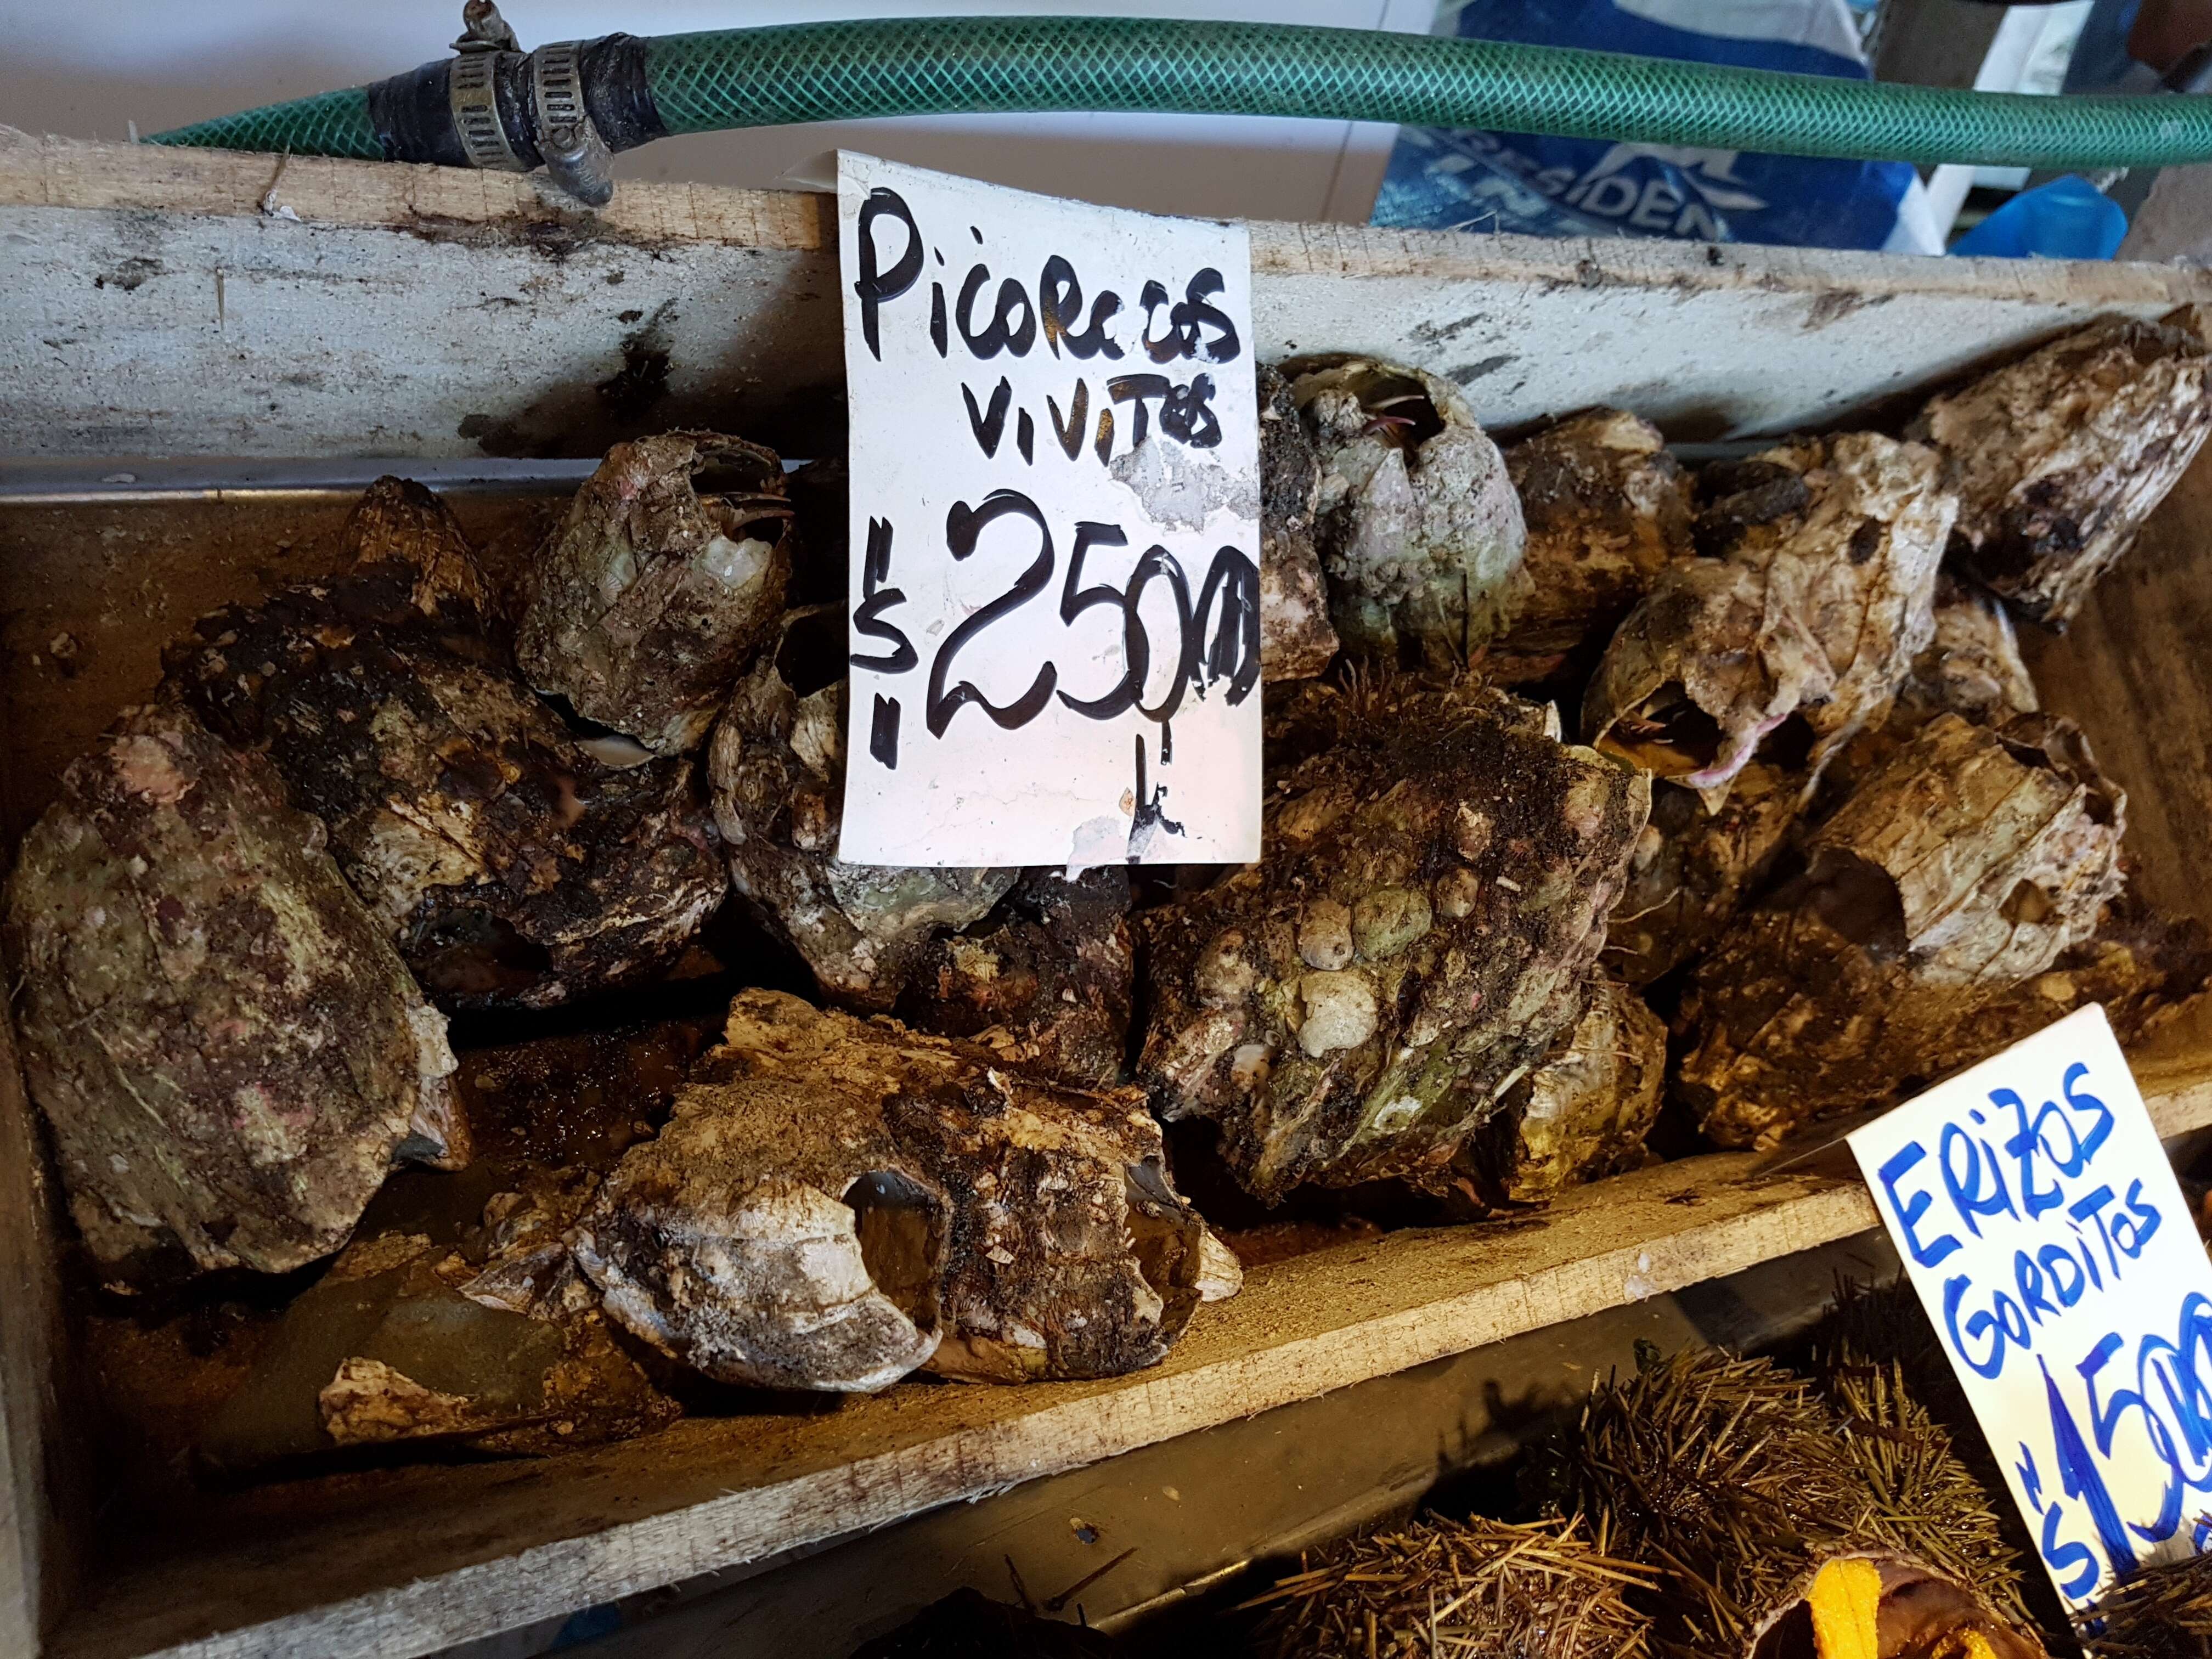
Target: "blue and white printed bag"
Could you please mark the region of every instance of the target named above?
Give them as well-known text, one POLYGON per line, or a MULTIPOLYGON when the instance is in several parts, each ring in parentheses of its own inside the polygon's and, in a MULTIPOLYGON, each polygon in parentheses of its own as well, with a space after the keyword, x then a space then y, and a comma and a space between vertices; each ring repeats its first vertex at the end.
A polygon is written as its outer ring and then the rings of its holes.
MULTIPOLYGON (((1862 162, 1488 131, 1402 127, 1371 217, 1377 225, 1575 236, 1616 234, 1940 253, 1942 249, 1914 167, 1904 162, 1862 162)), ((1869 78, 1846 0, 1447 0, 1437 31, 1469 38, 1568 46, 1802 73, 1869 78)))

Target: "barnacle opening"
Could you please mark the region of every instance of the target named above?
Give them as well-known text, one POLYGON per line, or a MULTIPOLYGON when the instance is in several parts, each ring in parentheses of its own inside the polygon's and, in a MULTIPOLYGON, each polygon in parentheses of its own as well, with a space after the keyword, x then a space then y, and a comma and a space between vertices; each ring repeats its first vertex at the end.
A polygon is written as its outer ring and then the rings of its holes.
POLYGON ((1299 382, 1297 362, 1284 366, 1292 375, 1294 386, 1304 392, 1301 408, 1320 390, 1333 390, 1352 393, 1368 418, 1366 431, 1403 450, 1415 450, 1445 429, 1446 422, 1426 386, 1416 377, 1364 361, 1346 364, 1327 374, 1325 380, 1299 382))
POLYGON ((741 542, 762 526, 759 534, 773 542, 781 526, 766 522, 788 520, 793 511, 785 497, 781 462, 769 451, 735 445, 712 448, 702 446, 692 466, 688 483, 703 510, 729 539, 741 542))
POLYGON ((1902 896, 1893 878, 1879 866, 1852 853, 1830 848, 1819 851, 1804 881, 1810 886, 1809 907, 1827 927, 1876 957, 1894 959, 1905 955, 1910 943, 1902 896))
POLYGON ((2014 927, 2039 925, 2048 921, 2057 912, 2057 905, 2045 890, 2032 881, 2023 879, 2016 883, 2000 907, 2001 916, 2009 925, 2014 927))
POLYGON ((748 495, 772 485, 780 479, 780 469, 770 465, 763 457, 741 452, 704 452, 690 473, 690 483, 695 494, 702 499, 748 495))
POLYGON ((1190 1246, 1182 1204, 1169 1187, 1163 1170, 1149 1161, 1123 1167, 1133 1260, 1147 1285, 1166 1303, 1188 1291, 1197 1283, 1199 1253, 1190 1246))
POLYGON ((577 742, 577 746, 599 763, 616 769, 626 769, 656 759, 654 752, 633 737, 579 713, 567 696, 558 693, 539 693, 539 700, 562 721, 577 742))
POLYGON ((865 1173, 851 1182, 842 1197, 855 1215, 855 1229, 864 1267, 875 1288, 923 1332, 934 1329, 939 1320, 938 1286, 944 1231, 940 1201, 921 1184, 895 1171, 879 1170, 865 1173))
POLYGON ((842 607, 826 607, 810 612, 793 615, 776 652, 775 670, 794 696, 803 699, 844 678, 847 672, 846 617, 842 607))
POLYGON ((1760 742, 1755 753, 1758 759, 1786 773, 1802 773, 1811 767, 1818 734, 1802 710, 1790 714, 1760 742))
POLYGON ((1726 735, 1713 717, 1691 700, 1680 682, 1668 682, 1633 708, 1618 715, 1596 740, 1599 750, 1661 777, 1686 776, 1706 770, 1719 762, 1726 735))
POLYGON ((552 959, 545 946, 521 933, 508 920, 475 907, 461 906, 434 911, 414 928, 405 948, 418 981, 434 996, 443 998, 514 997, 536 988, 552 969, 552 959))

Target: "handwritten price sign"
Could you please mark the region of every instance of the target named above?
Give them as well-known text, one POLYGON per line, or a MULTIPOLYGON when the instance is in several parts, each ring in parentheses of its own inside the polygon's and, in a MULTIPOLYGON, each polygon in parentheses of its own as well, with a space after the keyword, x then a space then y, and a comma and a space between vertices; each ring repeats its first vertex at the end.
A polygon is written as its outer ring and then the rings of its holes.
POLYGON ((1259 856, 1260 708, 1257 436, 1245 231, 1230 225, 1171 220, 1029 195, 854 155, 840 155, 839 217, 852 458, 851 674, 842 859, 883 865, 954 866, 1248 861, 1259 856))
POLYGON ((2103 1010, 2087 1007, 1853 1133, 1850 1146, 2060 1594, 2078 1608, 2138 1567, 2197 1552, 2209 1540, 2203 1516, 2212 1510, 2212 1267, 2103 1010))

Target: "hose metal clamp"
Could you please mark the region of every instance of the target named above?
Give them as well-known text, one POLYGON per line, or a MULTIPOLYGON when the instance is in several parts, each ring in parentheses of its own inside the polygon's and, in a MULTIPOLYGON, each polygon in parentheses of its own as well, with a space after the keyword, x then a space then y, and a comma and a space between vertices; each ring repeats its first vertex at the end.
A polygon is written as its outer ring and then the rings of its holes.
POLYGON ((501 53, 495 50, 464 50, 451 63, 448 83, 449 104, 454 127, 471 166, 477 168, 517 172, 527 171, 510 143, 498 110, 495 89, 496 70, 501 53))
POLYGON ((605 205, 612 197, 611 153, 591 118, 584 100, 581 55, 586 41, 568 41, 541 46, 529 57, 538 145, 550 174, 560 186, 587 205, 605 205))

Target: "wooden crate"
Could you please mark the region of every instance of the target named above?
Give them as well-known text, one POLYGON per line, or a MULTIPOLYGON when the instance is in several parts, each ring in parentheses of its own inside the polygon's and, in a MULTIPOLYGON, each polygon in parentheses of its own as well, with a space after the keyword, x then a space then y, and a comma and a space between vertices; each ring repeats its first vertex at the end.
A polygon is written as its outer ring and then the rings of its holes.
MULTIPOLYGON (((99 1659, 147 1655, 404 1656, 863 1528, 1850 1236, 1875 1224, 1863 1189, 1833 1166, 1717 1154, 1665 1165, 1572 1194, 1535 1224, 1401 1232, 1255 1270, 1241 1297, 1203 1310, 1165 1364, 1111 1382, 988 1389, 913 1384, 811 1412, 686 1420, 661 1436, 552 1461, 411 1468, 210 1497, 190 1523, 144 1537, 82 1474, 85 1426, 53 1275, 54 1203, 4 1025, 0 1033, 0 1654, 99 1659)), ((591 455, 614 436, 689 421, 728 425, 799 454, 837 425, 838 308, 828 204, 820 198, 629 183, 604 215, 577 214, 514 176, 33 140, 0 130, 0 459, 112 471, 135 456, 591 455)), ((1893 415, 1914 394, 2103 312, 2148 317, 2212 297, 2212 276, 2169 268, 1931 260, 1753 248, 1562 242, 1255 224, 1254 321, 1262 353, 1345 348, 1410 359, 1450 375, 1498 430, 1601 400, 1630 407, 1688 441, 1893 415)), ((179 547, 141 529, 94 556, 25 507, 0 510, 1 850, 46 801, 59 766, 154 678, 159 644, 199 609, 300 573, 250 537, 179 547), (38 654, 58 631, 93 645, 70 678, 38 654)), ((2080 720, 2130 793, 2139 880, 2166 905, 2202 908, 2197 872, 2212 805, 2212 457, 2183 483, 2066 640, 2037 645, 2048 701, 2080 720)), ((2137 1065, 2166 1133, 2212 1122, 2212 1017, 2181 1022, 2137 1065)))

